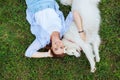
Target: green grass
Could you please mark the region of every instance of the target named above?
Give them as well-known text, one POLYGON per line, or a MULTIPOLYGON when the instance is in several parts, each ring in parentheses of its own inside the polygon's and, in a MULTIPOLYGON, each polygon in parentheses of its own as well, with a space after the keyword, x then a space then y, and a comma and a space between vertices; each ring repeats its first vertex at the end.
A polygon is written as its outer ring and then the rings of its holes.
MULTIPOLYGON (((118 0, 102 0, 99 7, 100 8, 102 20, 100 30, 100 34, 102 42, 100 48, 100 52, 101 62, 96 64, 97 70, 94 74, 90 72, 90 68, 89 63, 84 54, 79 58, 77 58, 73 56, 65 56, 64 58, 56 59, 51 58, 37 59, 27 58, 23 55, 26 49, 34 39, 34 36, 31 34, 29 25, 27 21, 26 20, 26 15, 25 13, 26 5, 24 0, 0 0, 0 80, 120 80, 120 29, 120 1, 118 0)), ((61 6, 60 10, 61 9, 64 13, 65 17, 70 9, 70 7, 61 6)))

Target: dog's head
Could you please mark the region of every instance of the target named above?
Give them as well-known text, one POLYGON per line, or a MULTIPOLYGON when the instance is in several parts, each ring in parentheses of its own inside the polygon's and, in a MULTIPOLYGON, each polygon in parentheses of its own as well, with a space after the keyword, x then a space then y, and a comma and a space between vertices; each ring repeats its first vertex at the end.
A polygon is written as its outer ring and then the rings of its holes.
POLYGON ((76 57, 80 57, 81 52, 80 51, 73 48, 72 49, 68 48, 65 47, 64 52, 65 53, 69 55, 74 55, 76 57))

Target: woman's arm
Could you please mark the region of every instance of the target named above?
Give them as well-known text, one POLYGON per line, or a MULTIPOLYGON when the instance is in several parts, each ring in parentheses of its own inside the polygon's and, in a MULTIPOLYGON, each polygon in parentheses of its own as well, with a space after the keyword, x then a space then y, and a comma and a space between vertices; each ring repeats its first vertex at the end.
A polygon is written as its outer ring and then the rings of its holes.
POLYGON ((50 54, 50 50, 47 52, 37 52, 32 55, 32 58, 40 58, 49 57, 53 57, 51 53, 50 54))
POLYGON ((80 37, 85 41, 86 40, 86 36, 83 28, 81 16, 79 15, 79 11, 78 13, 75 9, 72 13, 73 13, 74 20, 78 29, 78 33, 80 33, 80 37))

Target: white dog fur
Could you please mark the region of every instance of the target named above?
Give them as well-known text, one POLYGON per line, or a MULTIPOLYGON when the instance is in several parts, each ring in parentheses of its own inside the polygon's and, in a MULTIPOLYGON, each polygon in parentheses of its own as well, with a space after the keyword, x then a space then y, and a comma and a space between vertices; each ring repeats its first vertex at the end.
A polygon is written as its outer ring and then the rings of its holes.
POLYGON ((71 9, 72 11, 75 10, 79 11, 80 15, 82 19, 82 25, 84 30, 86 34, 86 41, 83 41, 80 36, 78 32, 77 26, 76 25, 74 21, 71 24, 69 29, 65 34, 63 40, 62 40, 66 48, 65 51, 68 55, 75 55, 77 57, 81 56, 80 55, 80 51, 81 47, 82 49, 90 63, 91 71, 91 72, 95 72, 96 69, 95 64, 95 59, 97 63, 98 62, 100 61, 99 52, 99 48, 101 40, 100 41, 99 30, 100 22, 101 18, 100 16, 100 12, 98 8, 98 2, 99 4, 100 0, 61 0, 61 3, 64 5, 71 5, 71 9))

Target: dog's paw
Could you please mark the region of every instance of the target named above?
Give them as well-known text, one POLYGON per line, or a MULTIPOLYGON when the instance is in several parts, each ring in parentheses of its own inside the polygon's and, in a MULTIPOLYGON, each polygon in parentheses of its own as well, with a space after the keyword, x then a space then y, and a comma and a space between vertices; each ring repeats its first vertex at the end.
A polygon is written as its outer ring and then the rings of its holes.
POLYGON ((78 54, 74 54, 76 58, 77 57, 81 57, 80 56, 79 52, 78 54))
POLYGON ((81 55, 81 54, 80 50, 76 50, 75 54, 74 52, 75 57, 80 57, 81 55))
POLYGON ((79 50, 75 50, 71 53, 76 57, 80 57, 81 53, 79 50))
POLYGON ((90 72, 94 73, 96 70, 96 68, 94 68, 90 70, 92 71, 90 72))

